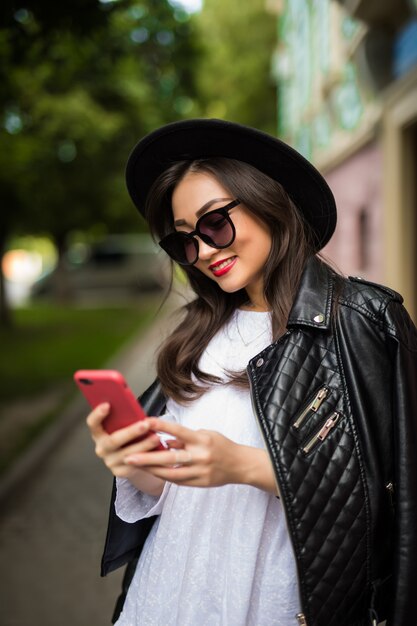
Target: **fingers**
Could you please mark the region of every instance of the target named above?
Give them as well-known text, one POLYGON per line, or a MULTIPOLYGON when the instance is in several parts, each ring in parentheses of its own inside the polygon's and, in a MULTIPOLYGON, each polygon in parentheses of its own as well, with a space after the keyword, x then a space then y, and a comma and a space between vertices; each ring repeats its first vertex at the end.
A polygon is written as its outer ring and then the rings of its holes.
POLYGON ((87 417, 87 423, 93 438, 96 444, 96 454, 104 460, 107 456, 132 444, 128 449, 133 452, 152 450, 159 445, 159 439, 155 433, 150 436, 150 424, 149 420, 140 420, 129 426, 118 430, 109 435, 103 428, 102 423, 110 409, 109 403, 103 403, 95 408, 87 417), (140 444, 137 443, 140 438, 140 444))
POLYGON ((178 439, 174 438, 174 439, 165 440, 166 445, 168 449, 182 449, 184 446, 183 442, 178 439))
POLYGON ((131 454, 128 450, 124 460, 126 464, 134 465, 137 467, 150 467, 154 466, 165 467, 177 467, 185 465, 190 465, 193 461, 192 453, 188 450, 184 449, 173 449, 166 451, 147 452, 145 455, 140 452, 131 454))
POLYGON ((139 452, 151 450, 158 446, 160 441, 158 436, 154 433, 150 431, 148 420, 142 420, 130 426, 116 431, 110 435, 104 434, 96 439, 96 454, 102 458, 109 454, 123 451, 124 456, 130 452, 139 452))
POLYGON ((185 443, 195 443, 199 440, 199 436, 196 431, 180 425, 176 423, 167 422, 158 418, 153 417, 149 419, 150 423, 150 427, 152 430, 159 431, 170 434, 180 439, 185 443))
POLYGON ((129 478, 132 475, 137 475, 139 468, 125 463, 125 457, 130 454, 148 454, 160 445, 160 440, 157 434, 150 429, 150 419, 140 420, 129 426, 118 430, 110 434, 105 431, 103 427, 103 421, 110 411, 110 403, 103 403, 95 408, 87 417, 87 423, 94 441, 96 454, 113 474, 114 476, 125 477, 129 478))
POLYGON ((146 454, 136 453, 130 454, 128 451, 123 461, 127 464, 135 465, 136 467, 149 466, 172 466, 178 463, 176 455, 180 450, 170 450, 168 451, 146 452, 146 454))
POLYGON ((131 425, 124 428, 118 430, 109 435, 109 445, 115 448, 119 448, 124 446, 136 438, 145 436, 149 433, 150 429, 150 423, 148 419, 138 421, 131 425))
POLYGON ((125 463, 126 456, 141 453, 148 454, 155 449, 159 442, 159 438, 154 434, 150 434, 144 439, 125 448, 119 448, 113 451, 105 451, 101 458, 109 469, 113 471, 121 466, 132 469, 132 466, 125 463))
MULTIPOLYGON (((142 462, 139 458, 140 456, 148 458, 153 453, 151 452, 141 455, 130 455, 139 461, 132 463, 125 461, 125 467, 133 467, 137 470, 144 470, 149 474, 159 479, 173 483, 191 486, 202 486, 202 482, 201 469, 193 464, 193 460, 189 455, 170 457, 169 463, 163 463, 156 465, 148 464, 146 460, 142 462)), ((160 452, 156 452, 161 456, 166 453, 160 452)), ((171 451, 179 453, 181 451, 171 451)))
POLYGON ((175 450, 175 465, 180 466, 192 464, 193 460, 192 453, 188 450, 175 450))
POLYGON ((181 465, 177 467, 172 466, 170 467, 160 467, 156 466, 148 468, 146 471, 153 476, 162 480, 180 485, 193 486, 206 486, 202 480, 200 472, 192 466, 185 465, 181 465))
POLYGON ((93 436, 97 436, 103 432, 102 423, 105 418, 108 414, 110 410, 110 403, 102 403, 96 407, 93 411, 89 413, 86 420, 89 428, 93 436))

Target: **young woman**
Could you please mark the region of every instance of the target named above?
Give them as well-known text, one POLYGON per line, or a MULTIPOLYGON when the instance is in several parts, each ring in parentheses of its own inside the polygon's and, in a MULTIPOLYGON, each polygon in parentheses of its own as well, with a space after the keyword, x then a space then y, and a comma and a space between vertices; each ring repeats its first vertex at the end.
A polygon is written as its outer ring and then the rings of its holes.
POLYGON ((332 235, 337 218, 333 195, 322 177, 302 156, 280 141, 254 129, 218 120, 190 120, 165 126, 144 138, 130 156, 127 171, 128 191, 163 248, 185 271, 196 298, 184 307, 184 319, 160 349, 157 367, 158 380, 140 398, 151 418, 108 436, 100 426, 109 408, 103 404, 87 417, 97 452, 116 477, 102 569, 103 575, 128 562, 123 594, 114 618, 119 626, 373 626, 387 619, 388 626, 411 626, 417 623, 417 596, 413 593, 417 572, 417 332, 395 291, 358 279, 341 277, 316 255, 332 235), (174 436, 167 451, 154 451, 159 434, 174 436), (139 443, 130 443, 140 434, 148 436, 139 443))

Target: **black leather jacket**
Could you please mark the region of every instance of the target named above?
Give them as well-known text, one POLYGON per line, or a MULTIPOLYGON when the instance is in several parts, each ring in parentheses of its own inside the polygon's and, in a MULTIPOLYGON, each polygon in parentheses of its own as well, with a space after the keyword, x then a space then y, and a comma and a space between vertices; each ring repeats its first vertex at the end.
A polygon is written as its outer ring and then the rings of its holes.
MULTIPOLYGON (((417 332, 402 304, 402 297, 390 289, 355 278, 340 278, 314 257, 307 265, 289 317, 286 333, 249 362, 248 368, 254 409, 274 466, 297 562, 302 609, 298 622, 310 626, 360 626, 388 619, 388 626, 417 626, 417 349, 417 332)), ((154 519, 128 524, 116 517, 112 498, 109 526, 102 566, 102 575, 138 557, 154 519)), ((141 399, 150 414, 159 414, 164 410, 165 400, 156 381, 141 399)), ((134 560, 126 577, 126 587, 136 564, 134 560)))

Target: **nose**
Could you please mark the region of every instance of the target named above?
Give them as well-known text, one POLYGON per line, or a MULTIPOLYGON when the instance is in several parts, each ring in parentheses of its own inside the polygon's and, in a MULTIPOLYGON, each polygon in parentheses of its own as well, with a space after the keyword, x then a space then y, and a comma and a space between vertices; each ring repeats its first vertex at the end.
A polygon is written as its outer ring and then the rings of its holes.
POLYGON ((210 246, 198 237, 199 251, 199 259, 206 261, 210 259, 212 256, 216 254, 218 248, 214 248, 210 246))

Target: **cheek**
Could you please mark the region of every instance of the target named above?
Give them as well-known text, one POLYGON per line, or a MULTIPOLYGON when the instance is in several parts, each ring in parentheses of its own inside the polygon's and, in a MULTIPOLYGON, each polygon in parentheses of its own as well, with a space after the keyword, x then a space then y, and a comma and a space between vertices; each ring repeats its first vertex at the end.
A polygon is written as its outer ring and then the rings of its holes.
POLYGON ((203 262, 199 260, 194 264, 194 268, 212 280, 215 280, 215 278, 211 271, 211 270, 208 269, 207 265, 203 262))
POLYGON ((272 240, 270 234, 262 229, 257 230, 253 227, 252 230, 248 230, 240 237, 236 239, 236 249, 242 254, 248 253, 255 259, 267 259, 269 255, 272 245, 272 240))
POLYGON ((238 223, 235 223, 236 231, 236 238, 234 244, 253 248, 258 249, 260 254, 265 252, 268 254, 272 245, 272 237, 269 229, 263 222, 259 221, 252 216, 244 213, 245 214, 239 215, 238 223))

